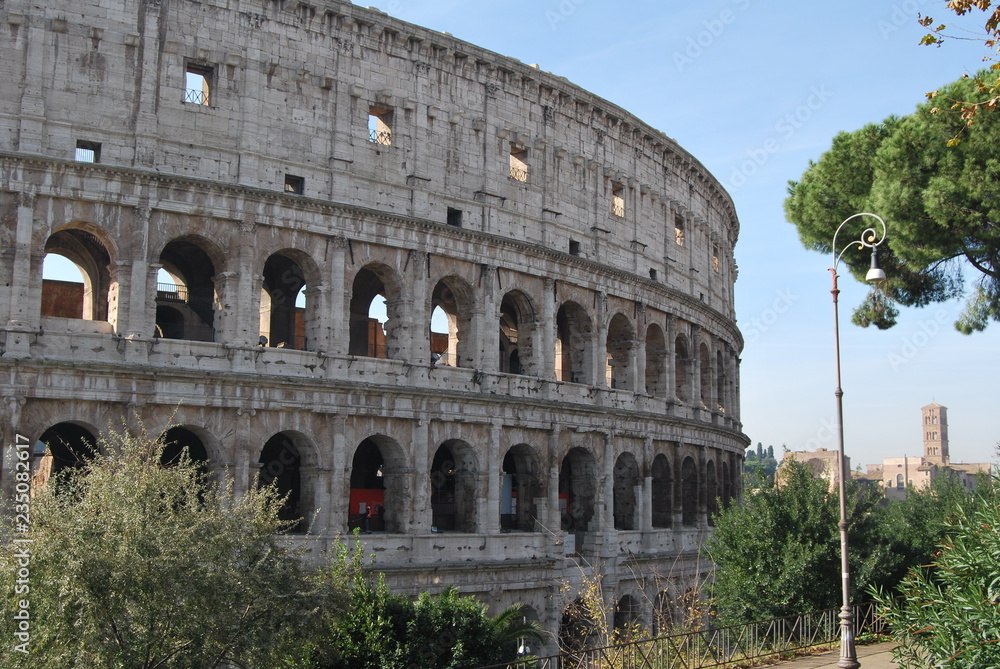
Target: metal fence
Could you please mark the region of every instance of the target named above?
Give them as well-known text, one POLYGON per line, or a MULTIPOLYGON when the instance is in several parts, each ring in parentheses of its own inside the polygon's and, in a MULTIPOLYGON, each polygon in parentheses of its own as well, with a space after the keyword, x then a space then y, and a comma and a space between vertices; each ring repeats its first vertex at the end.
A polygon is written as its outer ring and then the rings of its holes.
MULTIPOLYGON (((839 608, 737 626, 713 628, 688 633, 668 635, 631 643, 520 661, 488 667, 482 669, 699 669, 713 667, 750 666, 754 660, 788 654, 814 647, 835 644, 840 638, 839 608)), ((856 636, 883 633, 882 621, 876 615, 874 603, 854 606, 854 624, 856 636)))

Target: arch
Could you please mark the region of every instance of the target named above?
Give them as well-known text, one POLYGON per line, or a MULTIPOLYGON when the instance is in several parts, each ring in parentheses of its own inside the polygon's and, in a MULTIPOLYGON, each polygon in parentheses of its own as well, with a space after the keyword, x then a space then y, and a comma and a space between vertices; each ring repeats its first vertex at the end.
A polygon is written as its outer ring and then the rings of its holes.
POLYGON ((505 373, 531 375, 538 376, 538 364, 535 349, 536 327, 534 310, 528 297, 520 291, 509 291, 502 298, 500 307, 499 330, 499 371, 505 373))
POLYGON ((585 532, 589 530, 591 521, 595 514, 597 486, 598 480, 594 456, 584 447, 575 447, 570 450, 562 460, 560 471, 558 492, 561 515, 561 529, 565 531, 585 532))
POLYGON ((348 515, 348 528, 358 528, 364 531, 402 533, 405 529, 408 500, 406 481, 406 458, 402 448, 395 440, 383 435, 374 435, 365 439, 357 446, 352 461, 350 477, 350 493, 348 515))
POLYGON ((473 329, 474 303, 473 290, 465 280, 455 276, 448 276, 441 279, 434 288, 431 295, 430 313, 439 307, 447 318, 447 333, 434 333, 429 326, 431 355, 435 357, 436 364, 457 367, 468 367, 475 366, 473 329))
POLYGON ((714 518, 718 511, 718 506, 719 488, 715 461, 709 460, 706 466, 706 482, 707 514, 708 524, 714 527, 714 518))
POLYGON ((582 598, 578 597, 574 601, 564 608, 560 623, 558 639, 560 651, 570 655, 569 661, 574 661, 572 656, 594 646, 599 640, 599 633, 600 627, 590 614, 590 608, 582 598))
POLYGON ((608 327, 606 347, 607 368, 606 379, 609 388, 630 391, 634 390, 634 372, 635 331, 628 318, 618 312, 612 318, 608 327))
POLYGON ((178 339, 215 342, 215 312, 217 300, 214 278, 218 272, 212 258, 215 254, 210 242, 196 236, 187 236, 175 239, 166 244, 159 256, 159 261, 163 268, 174 280, 174 285, 157 284, 156 301, 158 320, 161 316, 169 320, 156 322, 156 336, 166 337, 166 332, 180 332, 178 339), (173 309, 168 311, 159 307, 168 307, 173 309))
POLYGON ((646 352, 645 385, 646 394, 656 397, 666 397, 667 391, 666 383, 667 361, 667 353, 666 342, 663 330, 658 324, 652 324, 647 327, 645 344, 646 352))
POLYGON ((398 358, 401 350, 400 334, 403 330, 405 319, 403 311, 401 282, 394 270, 380 263, 370 263, 358 271, 353 281, 350 305, 349 338, 349 355, 379 358, 398 358), (378 318, 373 317, 373 302, 380 296, 385 300, 384 323, 380 323, 378 318))
POLYGON ((117 280, 112 275, 112 265, 111 244, 102 230, 89 224, 75 223, 53 232, 45 241, 44 250, 47 258, 51 255, 61 256, 76 266, 83 280, 82 285, 74 281, 44 278, 43 270, 41 315, 100 321, 115 320, 117 280))
POLYGON ((698 521, 698 497, 699 493, 698 486, 698 473, 697 466, 693 458, 689 456, 682 461, 681 478, 682 508, 682 525, 689 527, 696 526, 698 521))
POLYGON ((32 485, 41 487, 52 477, 65 470, 84 468, 88 460, 98 454, 96 433, 89 427, 77 422, 60 422, 49 427, 41 435, 35 445, 35 461, 32 474, 32 485))
POLYGON ((316 287, 319 282, 319 274, 310 258, 302 252, 292 249, 284 249, 269 256, 264 264, 259 307, 260 318, 259 331, 261 344, 266 340, 268 346, 307 350, 315 345, 317 338, 311 330, 315 330, 316 306, 310 296, 309 286, 316 287))
POLYGON ((161 464, 169 466, 179 461, 185 454, 192 461, 198 464, 203 471, 207 471, 207 467, 209 460, 208 450, 202 437, 198 434, 201 430, 185 426, 172 426, 165 431, 161 437, 164 445, 160 460, 161 464))
POLYGON ((673 496, 671 469, 667 456, 661 453, 655 456, 652 465, 651 495, 652 499, 652 527, 657 528, 671 528, 673 523, 672 494, 673 496))
POLYGON ((700 385, 699 383, 700 399, 703 406, 710 409, 714 408, 712 404, 712 395, 713 389, 712 376, 711 358, 708 346, 704 342, 700 344, 699 351, 700 385))
POLYGON ((536 531, 537 508, 535 500, 545 495, 541 482, 541 465, 537 453, 529 444, 522 443, 511 447, 504 456, 502 467, 503 480, 501 486, 500 515, 500 526, 502 530, 511 530, 527 532, 536 531))
POLYGON ((567 382, 589 384, 593 384, 593 323, 585 309, 575 302, 569 301, 559 307, 556 320, 556 331, 555 372, 557 380, 567 382))
POLYGON ((641 485, 639 468, 636 458, 632 453, 626 452, 621 454, 615 462, 613 476, 613 516, 615 529, 624 530, 636 530, 639 524, 636 517, 637 510, 636 488, 641 485))
POLYGON ((615 642, 622 643, 636 640, 642 636, 642 624, 641 607, 637 598, 628 593, 619 598, 615 606, 613 620, 613 637, 615 642))
POLYGON ((432 524, 436 531, 454 531, 472 533, 477 532, 477 483, 478 473, 475 455, 471 446, 465 442, 452 439, 441 444, 434 455, 430 474, 431 490, 432 524))
POLYGON ((682 402, 690 401, 690 383, 688 370, 690 363, 689 358, 687 337, 683 334, 679 334, 675 339, 674 348, 675 390, 675 394, 677 399, 682 402))
POLYGON ((307 531, 312 515, 314 493, 313 482, 308 474, 311 470, 307 465, 312 448, 303 435, 289 431, 274 434, 263 446, 258 461, 260 468, 257 484, 261 486, 274 485, 279 495, 286 497, 279 514, 280 519, 289 523, 288 533, 303 533, 307 531))

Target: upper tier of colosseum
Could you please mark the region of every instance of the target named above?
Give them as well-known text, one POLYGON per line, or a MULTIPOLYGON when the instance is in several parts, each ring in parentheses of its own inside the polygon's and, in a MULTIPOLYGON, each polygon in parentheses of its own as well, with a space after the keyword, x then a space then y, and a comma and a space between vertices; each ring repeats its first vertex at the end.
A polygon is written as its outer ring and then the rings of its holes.
POLYGON ((461 228, 472 234, 514 240, 542 252, 569 254, 660 284, 732 320, 738 222, 731 199, 705 167, 669 137, 620 108, 555 75, 437 32, 344 2, 300 2, 266 0, 128 1, 112 12, 95 0, 49 5, 43 12, 19 13, 18 3, 7 2, 4 86, 18 87, 20 94, 0 98, 0 151, 72 159, 79 145, 99 147, 99 163, 110 167, 193 179, 264 193, 256 211, 203 211, 205 215, 254 221, 292 195, 317 206, 342 205, 461 228))

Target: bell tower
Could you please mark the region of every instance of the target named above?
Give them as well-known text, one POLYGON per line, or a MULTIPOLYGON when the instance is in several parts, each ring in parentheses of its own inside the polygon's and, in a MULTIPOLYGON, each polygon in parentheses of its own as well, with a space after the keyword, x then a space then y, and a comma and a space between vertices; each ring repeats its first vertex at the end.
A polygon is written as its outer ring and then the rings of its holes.
POLYGON ((950 459, 947 423, 947 407, 933 403, 922 408, 923 456, 925 462, 943 465, 949 464, 950 459))

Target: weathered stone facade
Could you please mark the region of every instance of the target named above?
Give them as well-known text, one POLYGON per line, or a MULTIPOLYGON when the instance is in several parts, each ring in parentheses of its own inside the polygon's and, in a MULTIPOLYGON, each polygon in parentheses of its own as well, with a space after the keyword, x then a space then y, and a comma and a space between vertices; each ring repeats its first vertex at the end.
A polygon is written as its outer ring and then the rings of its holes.
POLYGON ((352 527, 369 525, 364 539, 395 586, 413 592, 452 583, 499 606, 524 601, 555 632, 580 576, 572 551, 603 572, 608 600, 650 623, 654 606, 677 598, 705 568, 697 556, 714 506, 739 494, 745 437, 739 419, 739 334, 732 305, 738 221, 730 198, 701 164, 664 134, 564 79, 452 38, 346 3, 261 0, 55 0, 44 3, 0 1, 0 373, 2 437, 8 445, 18 433, 51 446, 38 468, 64 465, 96 435, 125 421, 169 436, 246 489, 258 474, 292 490, 290 511, 313 519, 306 540, 318 551, 352 527), (42 307, 43 261, 48 253, 72 259, 85 276, 78 319, 42 307), (449 329, 431 344, 431 313, 440 307, 449 329), (384 329, 370 308, 385 299, 384 329))

